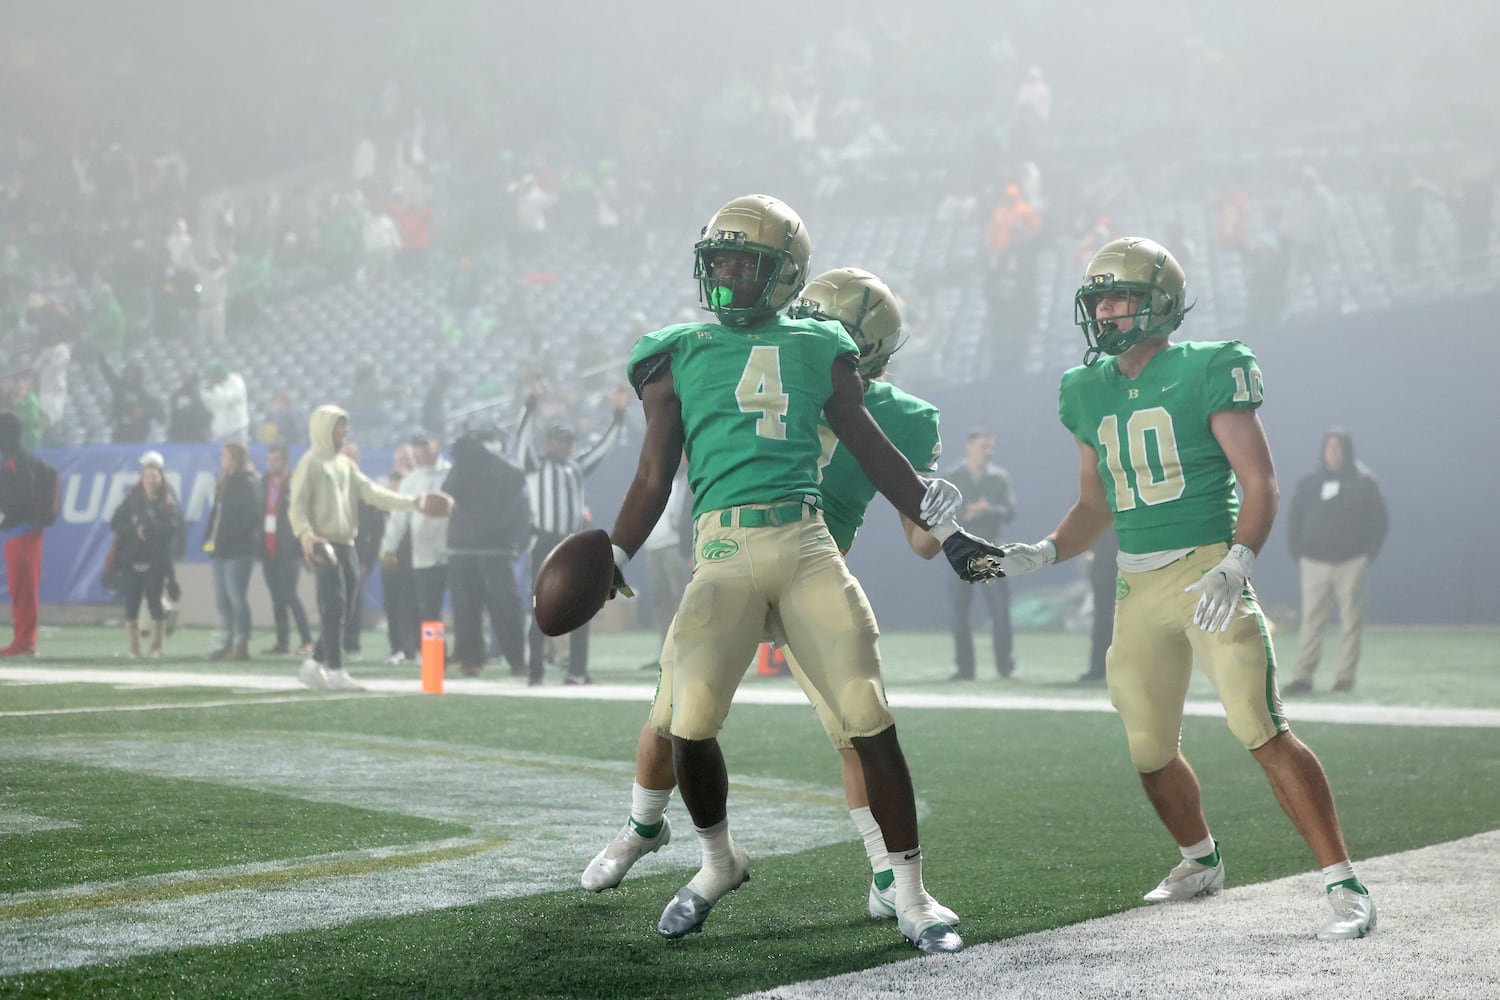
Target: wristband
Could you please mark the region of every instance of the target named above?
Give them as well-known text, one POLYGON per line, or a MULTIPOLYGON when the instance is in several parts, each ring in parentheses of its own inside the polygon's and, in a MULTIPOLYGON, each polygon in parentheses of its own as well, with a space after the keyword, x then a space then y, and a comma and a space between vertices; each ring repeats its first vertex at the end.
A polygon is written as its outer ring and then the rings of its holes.
POLYGON ((617 569, 623 570, 631 558, 622 547, 616 544, 612 546, 614 562, 617 569))
POLYGON ((960 529, 955 517, 949 517, 948 519, 927 529, 930 533, 941 542, 946 541, 948 537, 960 530, 960 529))

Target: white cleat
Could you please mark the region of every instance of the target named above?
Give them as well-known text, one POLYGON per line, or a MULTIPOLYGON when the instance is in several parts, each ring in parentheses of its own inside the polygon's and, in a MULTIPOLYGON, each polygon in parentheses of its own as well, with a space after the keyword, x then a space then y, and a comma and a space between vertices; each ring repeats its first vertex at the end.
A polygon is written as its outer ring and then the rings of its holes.
POLYGON ((903 936, 921 951, 927 954, 952 954, 963 950, 964 942, 948 923, 939 918, 936 903, 929 898, 927 902, 915 909, 897 912, 898 927, 903 936))
POLYGON ((641 837, 632 822, 628 822, 611 842, 593 858, 582 874, 580 882, 583 888, 596 892, 616 887, 637 861, 648 854, 656 852, 670 842, 670 824, 663 815, 660 830, 651 838, 641 837))
POLYGON ((325 670, 327 688, 335 690, 360 691, 366 690, 352 678, 346 669, 341 668, 325 670))
POLYGON ((299 682, 309 688, 317 690, 327 689, 329 685, 329 676, 323 665, 311 658, 307 658, 303 662, 298 675, 299 682))
POLYGON ((712 908, 719 900, 745 883, 750 877, 748 857, 736 842, 732 846, 734 863, 731 869, 724 871, 702 869, 690 884, 681 888, 664 910, 658 924, 658 931, 664 938, 675 939, 700 931, 712 908), (709 896, 702 895, 692 888, 693 883, 709 884, 709 896))
POLYGON ((1149 903, 1181 901, 1216 895, 1223 889, 1225 882, 1225 870, 1221 853, 1217 866, 1207 866, 1193 860, 1185 859, 1172 869, 1165 879, 1142 898, 1149 903))
POLYGON ((1328 901, 1334 912, 1333 916, 1320 930, 1317 935, 1320 940, 1338 940, 1362 938, 1376 929, 1377 918, 1376 907, 1369 895, 1357 892, 1346 886, 1340 885, 1332 888, 1327 894, 1328 901))
MULTIPOLYGON (((878 888, 872 878, 867 895, 867 910, 872 919, 894 919, 897 915, 894 883, 883 890, 878 888)), ((956 927, 960 922, 955 912, 936 901, 929 893, 925 899, 939 919, 951 927, 956 927)))

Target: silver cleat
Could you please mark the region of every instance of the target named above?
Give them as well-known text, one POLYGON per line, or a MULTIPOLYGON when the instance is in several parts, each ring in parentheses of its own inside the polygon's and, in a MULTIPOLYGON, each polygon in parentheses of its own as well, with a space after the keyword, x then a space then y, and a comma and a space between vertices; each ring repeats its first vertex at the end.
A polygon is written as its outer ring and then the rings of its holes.
MULTIPOLYGON (((897 913, 895 903, 895 883, 883 890, 879 888, 872 879, 867 896, 867 910, 872 919, 894 919, 897 913)), ((929 894, 925 900, 932 907, 936 918, 952 927, 956 927, 960 922, 956 913, 933 898, 929 894)))
POLYGON ((1192 860, 1184 860, 1174 867, 1165 879, 1142 898, 1148 902, 1180 901, 1216 895, 1223 889, 1225 882, 1225 870, 1221 853, 1217 866, 1209 867, 1192 860))
POLYGON ((921 951, 927 954, 949 954, 964 950, 964 942, 951 926, 938 918, 931 902, 913 911, 897 914, 898 927, 905 938, 921 951))
POLYGON ((748 857, 736 843, 733 848, 735 868, 719 881, 720 888, 714 899, 710 900, 687 886, 682 887, 664 910, 658 924, 658 933, 669 939, 678 939, 695 932, 699 932, 716 902, 745 883, 750 878, 748 857))
POLYGON ((1369 895, 1359 893, 1345 886, 1340 885, 1327 892, 1327 899, 1335 914, 1320 930, 1317 935, 1320 940, 1337 940, 1362 938, 1376 929, 1377 917, 1375 905, 1369 895))
POLYGON ((661 828, 653 838, 642 837, 631 823, 627 823, 610 843, 594 857, 580 877, 582 888, 597 892, 616 887, 636 862, 646 855, 658 851, 670 842, 671 834, 670 825, 665 816, 661 820, 661 828))

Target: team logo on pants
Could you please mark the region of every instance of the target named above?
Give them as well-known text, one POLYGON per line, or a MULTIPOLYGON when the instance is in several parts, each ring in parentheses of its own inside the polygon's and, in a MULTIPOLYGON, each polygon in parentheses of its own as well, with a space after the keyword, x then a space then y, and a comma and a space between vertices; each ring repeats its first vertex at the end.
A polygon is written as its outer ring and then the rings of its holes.
POLYGON ((740 549, 736 541, 729 539, 713 539, 703 545, 700 551, 701 558, 707 561, 718 561, 729 558, 737 554, 740 549))
POLYGON ((1131 591, 1130 584, 1122 577, 1117 577, 1116 586, 1116 601, 1122 601, 1131 591))

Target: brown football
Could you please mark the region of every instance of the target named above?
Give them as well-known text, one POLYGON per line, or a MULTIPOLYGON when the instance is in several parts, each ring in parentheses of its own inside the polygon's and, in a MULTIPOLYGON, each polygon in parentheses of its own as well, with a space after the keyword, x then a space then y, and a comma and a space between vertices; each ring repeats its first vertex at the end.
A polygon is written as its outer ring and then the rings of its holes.
POLYGON ((309 562, 313 569, 320 571, 334 568, 337 563, 336 553, 331 543, 325 540, 317 543, 312 547, 309 562))
POLYGON ((533 591, 533 610, 539 628, 547 636, 559 636, 577 629, 592 619, 607 601, 614 577, 614 562, 611 542, 608 533, 600 529, 591 529, 569 535, 550 552, 540 568, 533 591))

